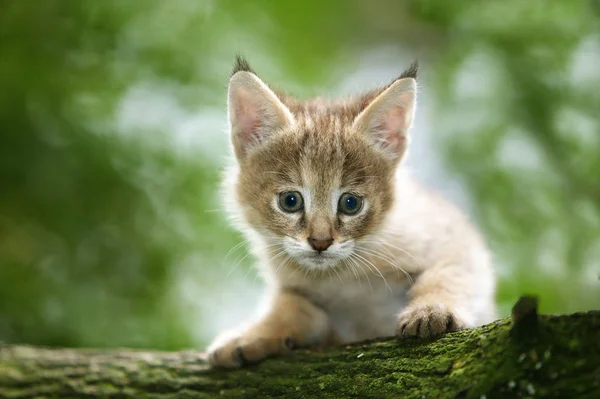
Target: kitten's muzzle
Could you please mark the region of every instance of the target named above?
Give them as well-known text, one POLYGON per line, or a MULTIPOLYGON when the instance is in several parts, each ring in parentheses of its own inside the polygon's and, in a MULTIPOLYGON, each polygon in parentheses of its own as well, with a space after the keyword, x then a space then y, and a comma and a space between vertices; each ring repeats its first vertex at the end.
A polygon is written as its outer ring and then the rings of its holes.
POLYGON ((310 237, 309 236, 308 241, 312 248, 320 253, 327 250, 330 247, 334 240, 332 238, 326 239, 318 239, 310 237))

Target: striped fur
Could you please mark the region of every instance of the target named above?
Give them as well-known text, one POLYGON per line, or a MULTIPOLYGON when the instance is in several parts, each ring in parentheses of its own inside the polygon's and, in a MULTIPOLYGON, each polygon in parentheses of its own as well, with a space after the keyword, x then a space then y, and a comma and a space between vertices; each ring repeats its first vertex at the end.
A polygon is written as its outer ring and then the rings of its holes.
POLYGON ((491 321, 495 316, 494 293, 495 282, 490 255, 480 235, 457 209, 413 180, 402 166, 415 104, 417 67, 416 63, 388 85, 348 99, 330 100, 319 98, 303 101, 273 90, 263 83, 245 60, 237 58, 229 90, 229 110, 232 140, 236 161, 232 163, 224 183, 224 195, 230 214, 238 227, 247 234, 269 288, 270 306, 265 315, 250 324, 218 337, 209 349, 211 363, 216 366, 236 367, 303 346, 343 343, 390 335, 427 337, 491 321), (278 204, 278 194, 289 191, 300 192, 304 200, 304 210, 294 213, 284 212, 278 204), (348 216, 338 211, 338 200, 344 192, 363 198, 363 208, 356 215, 348 216), (333 243, 325 252, 318 253, 307 243, 310 237, 330 238, 333 243))

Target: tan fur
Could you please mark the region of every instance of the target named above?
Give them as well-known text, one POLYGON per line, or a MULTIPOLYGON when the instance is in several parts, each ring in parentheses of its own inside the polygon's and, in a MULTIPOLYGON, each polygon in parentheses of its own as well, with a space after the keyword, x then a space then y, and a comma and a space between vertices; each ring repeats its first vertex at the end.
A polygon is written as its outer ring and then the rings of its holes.
POLYGON ((428 337, 492 321, 495 316, 494 294, 495 282, 489 253, 480 236, 460 212, 441 198, 414 182, 401 164, 414 111, 415 86, 413 77, 402 76, 389 86, 346 101, 334 102, 318 99, 303 102, 271 91, 249 68, 235 73, 230 84, 230 118, 237 161, 228 172, 224 186, 231 215, 250 240, 270 289, 270 312, 249 327, 221 336, 209 348, 211 363, 216 366, 237 367, 302 346, 343 343, 390 335, 428 337), (276 201, 280 192, 301 191, 305 202, 305 210, 292 214, 283 212, 276 201), (353 217, 337 212, 337 200, 346 191, 364 198, 364 208, 353 217), (307 244, 308 237, 333 238, 333 243, 320 259, 307 244), (260 87, 267 91, 247 103, 231 104, 256 90, 260 87), (236 126, 236 118, 255 117, 250 129, 236 126))

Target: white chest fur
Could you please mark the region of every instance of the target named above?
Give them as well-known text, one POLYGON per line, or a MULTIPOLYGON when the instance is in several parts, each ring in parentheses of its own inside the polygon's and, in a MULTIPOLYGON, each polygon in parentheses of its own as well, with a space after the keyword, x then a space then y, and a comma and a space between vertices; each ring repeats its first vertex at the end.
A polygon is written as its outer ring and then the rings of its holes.
POLYGON ((377 276, 369 276, 368 280, 365 276, 360 280, 341 280, 334 277, 330 280, 315 282, 309 286, 303 287, 303 291, 314 299, 329 314, 332 327, 338 337, 344 342, 354 342, 369 339, 394 335, 397 322, 397 315, 406 305, 408 301, 406 293, 407 289, 407 283, 389 280, 385 281, 377 276))

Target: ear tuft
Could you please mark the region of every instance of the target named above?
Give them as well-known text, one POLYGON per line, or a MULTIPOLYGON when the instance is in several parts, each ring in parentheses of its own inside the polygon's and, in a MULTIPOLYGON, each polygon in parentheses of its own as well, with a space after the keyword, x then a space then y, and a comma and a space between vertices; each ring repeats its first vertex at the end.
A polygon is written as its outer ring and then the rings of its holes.
POLYGON ((283 128, 294 123, 294 117, 287 107, 283 104, 271 89, 251 72, 242 70, 235 73, 230 80, 228 96, 228 112, 231 129, 231 138, 235 153, 239 161, 242 161, 249 150, 259 145, 283 128))
POLYGON ((241 71, 249 72, 255 74, 256 74, 249 64, 247 60, 241 55, 237 54, 235 58, 234 65, 231 75, 232 76, 241 71))
POLYGON ((419 68, 419 64, 417 59, 415 59, 411 64, 400 76, 395 79, 398 80, 406 78, 412 78, 416 80, 418 75, 419 68))
MULTIPOLYGON (((364 135, 375 147, 382 151, 392 160, 399 160, 403 155, 406 149, 408 138, 408 134, 413 122, 416 105, 416 80, 410 76, 395 81, 369 104, 356 118, 353 124, 354 129, 360 134, 364 135)), ((416 77, 416 65, 413 64, 414 68, 409 69, 416 77)))

